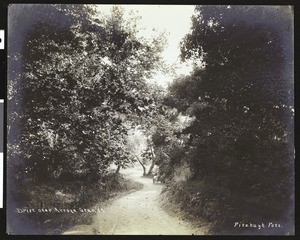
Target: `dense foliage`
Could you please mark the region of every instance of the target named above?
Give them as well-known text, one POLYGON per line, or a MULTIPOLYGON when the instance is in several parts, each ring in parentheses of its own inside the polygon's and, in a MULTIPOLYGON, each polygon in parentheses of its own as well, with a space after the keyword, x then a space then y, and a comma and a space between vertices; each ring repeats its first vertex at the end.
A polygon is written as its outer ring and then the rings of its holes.
MULTIPOLYGON (((25 34, 24 44, 18 61, 22 63, 18 85, 14 87, 9 105, 10 125, 15 128, 10 131, 20 128, 19 140, 14 140, 14 132, 9 132, 11 143, 11 164, 21 165, 22 174, 36 181, 47 181, 52 178, 69 179, 87 177, 92 181, 105 176, 108 166, 112 163, 123 166, 129 161, 129 154, 125 147, 127 131, 135 120, 146 115, 145 108, 151 112, 153 102, 150 89, 145 81, 159 65, 163 42, 162 35, 152 39, 144 39, 137 37, 138 29, 136 25, 137 18, 132 14, 132 19, 125 20, 123 10, 117 7, 113 8, 110 15, 99 18, 92 7, 79 5, 45 5, 28 8, 30 12, 38 11, 45 14, 41 17, 36 19, 28 28, 25 34), (16 162, 15 149, 20 149, 19 153, 20 162, 16 162), (16 104, 21 105, 20 109, 14 108, 16 104), (18 95, 16 89, 20 89, 18 95)), ((10 79, 11 85, 15 84, 16 79, 10 79)), ((11 50, 11 59, 14 54, 11 50)))
POLYGON ((214 211, 220 213, 217 219, 229 225, 237 218, 243 221, 260 221, 268 219, 276 219, 286 223, 287 218, 292 219, 294 179, 293 108, 293 60, 292 43, 288 39, 292 38, 292 23, 286 10, 273 7, 225 6, 197 6, 190 33, 186 35, 181 44, 181 59, 194 59, 195 69, 191 75, 176 79, 170 87, 170 94, 166 100, 167 104, 194 118, 192 124, 183 130, 182 134, 189 137, 182 148, 174 147, 172 152, 177 151, 172 159, 174 163, 179 161, 175 159, 180 156, 181 165, 187 164, 192 173, 190 180, 211 188, 202 191, 203 195, 207 194, 206 202, 216 200, 219 204, 214 211), (253 209, 257 210, 254 214, 253 209))

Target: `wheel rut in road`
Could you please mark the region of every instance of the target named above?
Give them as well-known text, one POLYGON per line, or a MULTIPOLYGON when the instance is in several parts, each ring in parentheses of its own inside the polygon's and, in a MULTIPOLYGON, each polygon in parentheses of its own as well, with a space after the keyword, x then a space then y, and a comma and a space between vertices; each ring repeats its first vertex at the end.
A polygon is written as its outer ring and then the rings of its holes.
POLYGON ((159 197, 162 189, 162 185, 154 184, 150 178, 141 177, 141 173, 140 169, 134 168, 124 169, 123 172, 124 177, 143 184, 143 188, 141 190, 133 192, 114 200, 102 211, 98 212, 95 216, 91 225, 77 225, 62 234, 69 235, 83 235, 87 234, 112 235, 126 235, 130 234, 147 235, 201 235, 205 234, 205 228, 198 228, 194 227, 180 216, 170 216, 165 210, 160 207, 159 201, 159 197))

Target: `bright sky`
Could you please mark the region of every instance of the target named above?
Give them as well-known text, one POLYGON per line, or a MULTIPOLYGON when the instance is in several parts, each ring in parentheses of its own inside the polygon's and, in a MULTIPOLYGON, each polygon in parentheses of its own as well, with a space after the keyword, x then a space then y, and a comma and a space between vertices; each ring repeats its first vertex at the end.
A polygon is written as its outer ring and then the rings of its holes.
MULTIPOLYGON (((168 43, 168 45, 162 54, 163 58, 165 62, 175 67, 175 75, 187 74, 191 71, 192 67, 192 63, 186 64, 180 63, 179 56, 180 53, 179 44, 181 40, 189 31, 191 24, 191 17, 194 12, 194 5, 121 5, 125 10, 125 14, 129 12, 130 10, 134 10, 138 15, 142 17, 140 21, 141 27, 146 29, 141 32, 146 37, 150 37, 153 33, 152 29, 154 28, 161 32, 165 31, 168 43)), ((165 75, 158 73, 153 80, 162 86, 166 87, 168 83, 174 79, 174 75, 169 74, 165 75)), ((110 12, 112 5, 102 4, 98 5, 98 9, 105 14, 110 12)))

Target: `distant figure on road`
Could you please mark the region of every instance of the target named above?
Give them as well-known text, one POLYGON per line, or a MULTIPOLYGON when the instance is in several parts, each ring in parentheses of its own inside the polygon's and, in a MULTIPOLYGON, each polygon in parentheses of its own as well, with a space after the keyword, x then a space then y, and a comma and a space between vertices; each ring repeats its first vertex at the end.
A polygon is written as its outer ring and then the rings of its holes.
POLYGON ((163 172, 163 174, 157 173, 155 173, 153 177, 153 182, 154 184, 159 183, 165 183, 165 176, 163 172))
POLYGON ((157 173, 155 173, 153 177, 153 184, 160 182, 159 181, 159 174, 157 173))

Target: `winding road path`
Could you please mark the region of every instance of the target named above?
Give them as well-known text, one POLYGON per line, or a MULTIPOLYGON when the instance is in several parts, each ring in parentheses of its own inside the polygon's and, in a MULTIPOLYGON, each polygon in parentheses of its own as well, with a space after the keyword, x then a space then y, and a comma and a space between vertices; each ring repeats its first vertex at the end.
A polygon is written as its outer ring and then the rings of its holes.
POLYGON ((158 199, 163 186, 154 184, 153 184, 152 179, 141 177, 141 170, 137 168, 124 169, 122 173, 125 177, 141 183, 143 184, 143 188, 140 190, 121 197, 111 202, 103 211, 96 214, 91 225, 77 225, 62 234, 69 235, 101 234, 108 235, 125 235, 129 234, 150 235, 189 235, 193 234, 197 235, 201 235, 205 234, 205 228, 201 229, 192 227, 189 223, 183 220, 178 216, 171 216, 160 207, 158 199))

